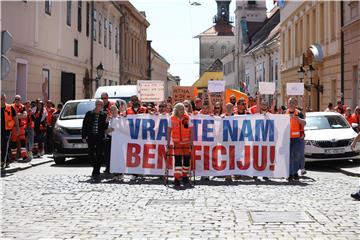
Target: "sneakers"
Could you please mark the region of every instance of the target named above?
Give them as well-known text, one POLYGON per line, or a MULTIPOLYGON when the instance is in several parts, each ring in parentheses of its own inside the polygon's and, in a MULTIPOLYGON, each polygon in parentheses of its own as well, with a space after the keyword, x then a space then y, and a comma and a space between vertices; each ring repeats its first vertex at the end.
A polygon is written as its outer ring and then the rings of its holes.
POLYGON ((304 169, 300 169, 302 170, 300 172, 301 176, 303 176, 308 172, 304 169))
POLYGON ((352 198, 358 201, 360 201, 360 190, 359 192, 352 194, 351 195, 352 198))
POLYGON ((299 180, 299 175, 297 174, 296 173, 293 177, 294 180, 297 181, 299 180))

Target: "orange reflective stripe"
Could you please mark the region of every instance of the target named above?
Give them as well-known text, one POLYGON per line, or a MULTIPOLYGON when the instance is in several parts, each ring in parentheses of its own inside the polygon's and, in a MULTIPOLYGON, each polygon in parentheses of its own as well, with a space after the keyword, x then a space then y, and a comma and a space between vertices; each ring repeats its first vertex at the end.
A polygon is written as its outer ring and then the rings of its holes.
MULTIPOLYGON (((290 120, 290 138, 297 138, 301 137, 302 126, 301 125, 298 121, 292 118, 290 120)), ((294 115, 297 116, 299 115, 299 111, 297 110, 295 110, 294 115)), ((287 109, 286 114, 290 114, 290 111, 288 110, 287 109)))

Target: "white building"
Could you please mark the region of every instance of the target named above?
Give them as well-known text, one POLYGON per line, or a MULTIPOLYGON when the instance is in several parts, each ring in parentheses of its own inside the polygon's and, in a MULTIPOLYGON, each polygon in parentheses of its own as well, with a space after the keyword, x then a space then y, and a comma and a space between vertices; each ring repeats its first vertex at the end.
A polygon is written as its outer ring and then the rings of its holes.
POLYGON ((235 63, 235 51, 233 51, 229 53, 222 58, 221 61, 223 64, 223 72, 224 74, 223 79, 225 82, 225 87, 227 88, 234 89, 238 89, 238 85, 236 80, 235 63))
POLYGON ((280 59, 280 12, 278 8, 274 8, 269 15, 269 17, 262 27, 252 36, 250 45, 245 49, 244 66, 245 82, 248 90, 251 96, 254 96, 258 90, 258 82, 275 82, 276 90, 280 92, 280 59))
MULTIPOLYGON (((235 76, 237 77, 236 81, 238 86, 243 86, 243 82, 250 81, 250 79, 246 80, 245 77, 245 50, 251 43, 251 38, 262 26, 267 17, 266 14, 266 1, 236 1, 235 20, 236 31, 235 32, 235 46, 236 50, 235 53, 235 76)), ((248 69, 248 77, 255 77, 250 74, 252 70, 248 69)))
POLYGON ((197 36, 195 37, 199 38, 200 50, 200 54, 199 65, 200 63, 199 72, 200 77, 204 72, 204 71, 212 65, 216 59, 221 59, 226 55, 230 53, 235 49, 235 45, 234 28, 231 24, 229 13, 229 7, 231 0, 217 0, 217 15, 214 16, 214 25, 197 36))

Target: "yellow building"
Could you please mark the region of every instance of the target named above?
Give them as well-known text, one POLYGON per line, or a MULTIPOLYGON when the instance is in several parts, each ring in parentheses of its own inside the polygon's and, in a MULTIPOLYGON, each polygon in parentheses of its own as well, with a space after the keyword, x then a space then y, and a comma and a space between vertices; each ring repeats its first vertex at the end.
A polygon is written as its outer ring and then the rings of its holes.
POLYGON ((218 58, 200 77, 193 85, 195 87, 197 87, 198 91, 198 95, 201 96, 205 89, 207 89, 209 80, 223 80, 224 75, 222 69, 222 63, 218 58))
POLYGON ((281 60, 281 71, 282 87, 281 85, 282 96, 286 96, 286 83, 291 82, 300 82, 298 72, 302 64, 305 70, 304 80, 307 90, 305 91, 306 103, 312 110, 324 110, 329 102, 336 104, 336 100, 342 98, 341 87, 341 10, 340 1, 286 1, 284 6, 280 9, 281 44, 280 48, 281 60), (312 79, 310 77, 309 64, 314 68, 312 79))

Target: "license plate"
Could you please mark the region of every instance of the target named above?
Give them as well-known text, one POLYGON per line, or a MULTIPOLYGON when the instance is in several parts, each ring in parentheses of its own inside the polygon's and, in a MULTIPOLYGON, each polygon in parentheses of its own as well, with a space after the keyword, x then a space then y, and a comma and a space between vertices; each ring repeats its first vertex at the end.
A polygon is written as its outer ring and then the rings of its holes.
POLYGON ((343 148, 340 148, 336 149, 326 149, 325 152, 327 154, 338 154, 345 153, 345 149, 343 148))
POLYGON ((73 144, 73 148, 87 148, 87 145, 85 144, 73 144))

